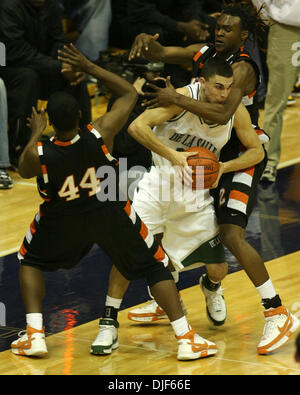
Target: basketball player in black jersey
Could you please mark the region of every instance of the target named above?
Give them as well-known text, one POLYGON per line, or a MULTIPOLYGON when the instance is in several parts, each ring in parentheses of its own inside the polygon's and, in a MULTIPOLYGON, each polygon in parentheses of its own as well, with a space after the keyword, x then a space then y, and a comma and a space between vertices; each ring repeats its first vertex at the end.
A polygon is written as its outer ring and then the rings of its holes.
MULTIPOLYGON (((20 158, 19 169, 21 176, 25 178, 37 177, 39 192, 44 201, 28 230, 18 255, 20 262, 20 283, 26 311, 27 330, 25 334, 12 343, 12 352, 18 355, 35 356, 44 356, 47 352, 43 323, 42 306, 45 290, 43 271, 56 271, 61 268, 70 269, 89 251, 94 243, 98 244, 111 259, 116 268, 129 280, 143 277, 147 278, 153 295, 168 314, 178 341, 178 359, 196 359, 217 353, 215 344, 194 333, 185 317, 177 295, 177 290, 168 267, 168 259, 160 246, 137 215, 133 215, 129 201, 108 194, 105 200, 101 194, 103 177, 99 175, 102 167, 109 167, 117 173, 117 162, 110 154, 113 148, 113 138, 126 122, 137 100, 137 94, 133 86, 120 77, 101 68, 88 61, 72 44, 60 52, 59 59, 72 66, 72 72, 87 72, 96 78, 118 97, 109 111, 83 130, 79 130, 80 111, 78 103, 73 97, 63 92, 59 92, 50 97, 47 108, 50 122, 55 129, 55 136, 50 139, 42 137, 46 124, 45 112, 38 114, 34 108, 29 123, 32 130, 32 136, 20 158)), ((118 347, 117 322, 104 316, 100 321, 100 331, 91 347, 91 353, 105 355, 118 347), (104 335, 107 340, 107 333, 111 334, 108 342, 103 344, 102 339, 104 335)), ((117 190, 118 184, 107 186, 117 190)))
MULTIPOLYGON (((148 60, 186 65, 190 65, 193 59, 193 66, 194 78, 201 76, 201 68, 206 59, 213 56, 217 53, 224 56, 232 65, 234 76, 234 83, 225 104, 201 103, 194 99, 178 94, 167 80, 167 88, 162 89, 150 84, 150 87, 155 90, 155 94, 147 94, 155 97, 146 104, 151 108, 161 106, 176 105, 205 119, 218 124, 225 124, 233 115, 242 100, 248 109, 253 124, 257 125, 258 119, 258 106, 255 106, 255 95, 259 82, 259 73, 258 68, 248 53, 244 51, 244 44, 251 34, 255 40, 257 26, 261 24, 258 13, 251 4, 238 4, 233 2, 224 8, 217 20, 214 45, 197 44, 186 47, 165 47, 159 44, 157 35, 141 34, 136 38, 128 58, 132 59, 143 54, 148 60)), ((214 192, 216 211, 220 230, 220 236, 223 243, 239 261, 259 293, 265 310, 266 325, 263 336, 258 346, 258 354, 266 354, 281 346, 287 340, 291 334, 289 330, 279 331, 277 327, 291 328, 295 329, 299 324, 296 317, 291 317, 289 312, 281 303, 281 299, 277 294, 262 259, 258 253, 245 239, 245 229, 255 202, 256 188, 266 164, 266 156, 261 163, 243 172, 226 174, 221 177, 218 187, 214 192)), ((206 275, 200 278, 201 287, 206 297, 212 298, 215 291, 215 298, 221 297, 220 292, 221 280, 227 274, 220 270, 213 280, 206 275)), ((220 160, 226 161, 235 158, 243 150, 233 132, 232 138, 222 150, 220 160)), ((262 142, 268 141, 268 136, 257 127, 257 132, 262 142)), ((214 316, 213 306, 210 312, 210 316, 214 316)), ((217 325, 223 324, 224 322, 213 322, 217 325)), ((160 312, 160 316, 164 316, 164 312, 160 312)), ((119 283, 123 281, 120 276, 119 283)), ((214 305, 220 306, 221 302, 214 305)))

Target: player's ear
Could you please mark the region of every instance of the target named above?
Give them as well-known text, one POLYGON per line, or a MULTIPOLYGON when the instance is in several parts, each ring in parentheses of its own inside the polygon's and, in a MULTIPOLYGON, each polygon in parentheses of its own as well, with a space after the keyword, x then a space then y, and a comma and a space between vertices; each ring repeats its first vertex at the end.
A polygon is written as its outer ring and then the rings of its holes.
POLYGON ((203 87, 205 86, 206 82, 206 81, 204 77, 200 77, 200 82, 203 87))
POLYGON ((241 34, 241 38, 244 43, 248 38, 249 36, 249 34, 248 30, 242 30, 241 34))

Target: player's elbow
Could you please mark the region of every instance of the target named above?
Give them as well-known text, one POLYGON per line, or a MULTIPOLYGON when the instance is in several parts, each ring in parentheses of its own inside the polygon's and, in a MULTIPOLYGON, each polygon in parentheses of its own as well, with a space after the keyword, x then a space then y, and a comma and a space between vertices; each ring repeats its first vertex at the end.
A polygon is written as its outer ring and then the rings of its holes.
POLYGON ((29 179, 35 176, 31 174, 33 173, 31 172, 30 171, 30 170, 26 168, 26 166, 19 165, 21 164, 19 162, 18 172, 21 177, 25 179, 29 179))
POLYGON ((256 159, 255 161, 256 163, 254 164, 257 164, 263 161, 265 157, 265 152, 261 144, 260 146, 258 146, 255 150, 255 155, 256 159))
POLYGON ((223 111, 219 111, 218 114, 218 119, 217 123, 220 125, 225 125, 229 122, 233 115, 231 112, 223 111))
POLYGON ((139 121, 137 119, 130 124, 128 128, 128 132, 132 137, 136 139, 140 133, 141 129, 141 125, 139 121))

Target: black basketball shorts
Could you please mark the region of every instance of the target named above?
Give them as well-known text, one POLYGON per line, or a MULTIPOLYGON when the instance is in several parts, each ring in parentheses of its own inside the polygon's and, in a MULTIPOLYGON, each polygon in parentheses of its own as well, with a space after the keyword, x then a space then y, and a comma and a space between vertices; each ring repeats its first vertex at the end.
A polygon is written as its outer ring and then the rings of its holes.
POLYGON ((95 242, 111 258, 112 262, 126 279, 131 280, 142 278, 147 278, 150 286, 159 281, 172 279, 168 266, 168 258, 152 234, 138 216, 128 201, 111 203, 88 212, 66 216, 51 216, 43 215, 41 211, 36 215, 28 230, 18 255, 21 264, 35 267, 43 271, 55 271, 61 268, 70 269, 76 265, 90 250, 95 242))
POLYGON ((248 223, 248 220, 254 207, 256 199, 257 186, 267 163, 267 156, 266 154, 264 160, 255 166, 240 171, 223 174, 217 187, 213 192, 215 203, 215 207, 218 223, 219 225, 226 224, 231 224, 239 226, 245 229, 248 223))

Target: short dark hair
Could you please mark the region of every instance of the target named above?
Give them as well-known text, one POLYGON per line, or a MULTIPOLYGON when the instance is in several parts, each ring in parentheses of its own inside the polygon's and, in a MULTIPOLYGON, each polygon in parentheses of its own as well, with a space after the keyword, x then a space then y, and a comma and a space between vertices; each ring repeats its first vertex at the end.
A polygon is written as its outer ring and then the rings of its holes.
POLYGON ((217 55, 216 57, 210 58, 205 62, 203 67, 201 71, 201 76, 203 77, 207 80, 211 77, 215 75, 219 75, 224 77, 229 78, 233 76, 233 71, 231 66, 222 55, 217 55))
POLYGON ((58 91, 51 95, 48 101, 47 110, 49 118, 50 123, 53 124, 56 129, 63 132, 65 131, 69 131, 75 128, 77 124, 80 117, 80 107, 76 99, 71 95, 65 92, 58 91))

